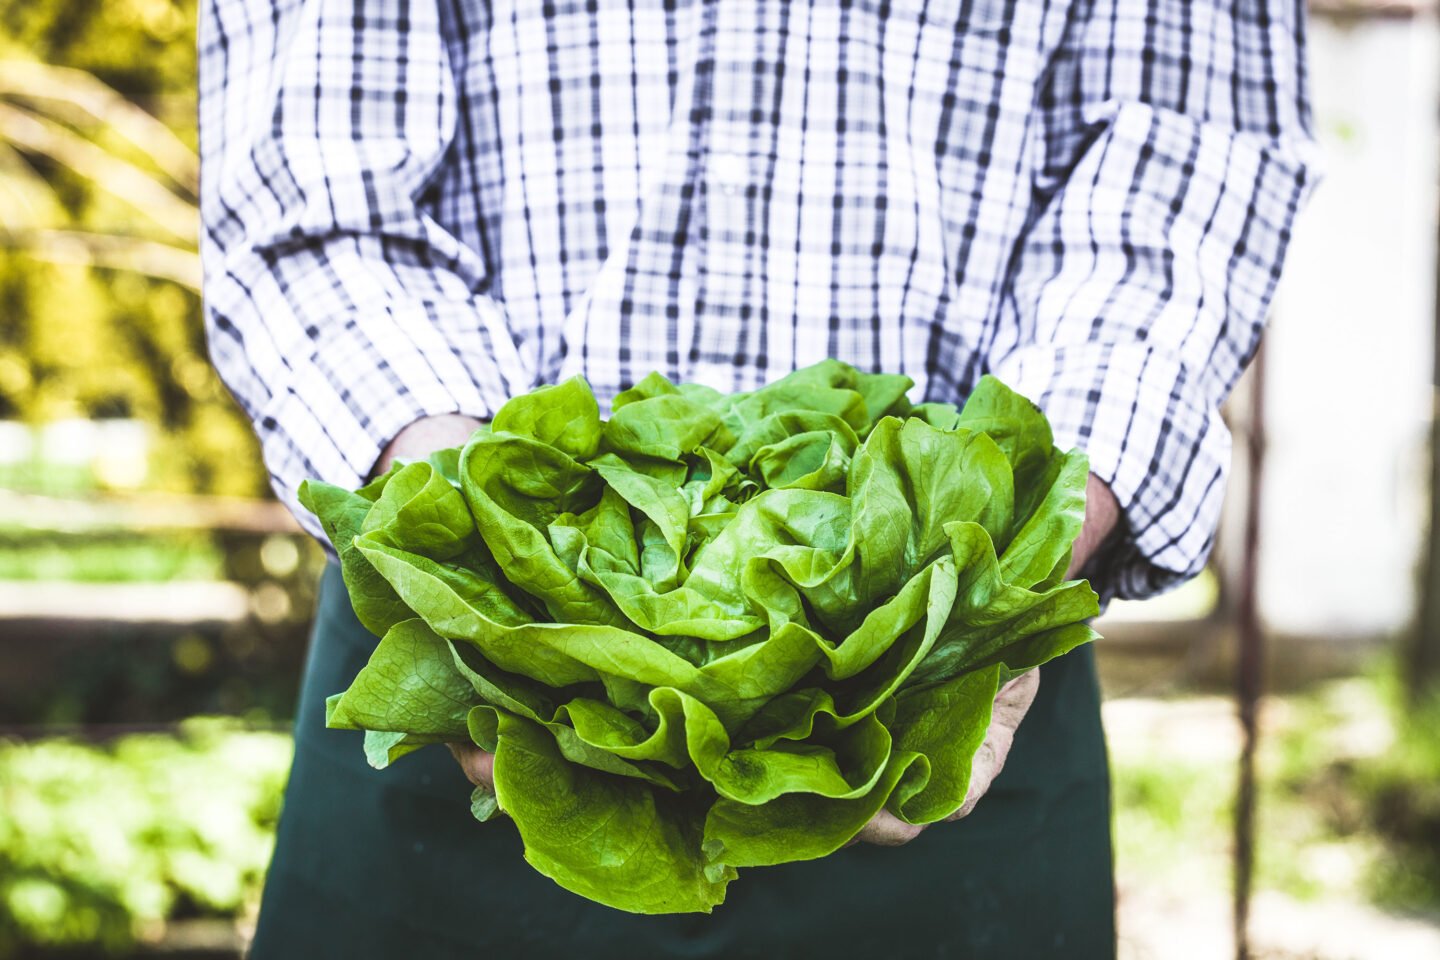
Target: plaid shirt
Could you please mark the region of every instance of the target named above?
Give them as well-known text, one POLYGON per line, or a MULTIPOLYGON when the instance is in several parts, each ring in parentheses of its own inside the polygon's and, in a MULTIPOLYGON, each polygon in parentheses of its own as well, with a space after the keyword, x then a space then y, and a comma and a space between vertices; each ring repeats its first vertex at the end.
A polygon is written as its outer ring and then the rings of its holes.
POLYGON ((348 0, 204 0, 200 45, 205 291, 213 361, 256 425, 277 492, 289 504, 305 476, 356 486, 397 431, 420 416, 454 411, 487 418, 511 395, 580 373, 604 400, 651 372, 739 391, 826 357, 914 378, 913 399, 961 401, 982 373, 992 372, 1045 408, 1061 445, 1082 447, 1125 511, 1126 533, 1099 588, 1125 597, 1154 593, 1202 567, 1217 525, 1231 443, 1218 409, 1256 347, 1296 217, 1313 180, 1300 0, 348 0))

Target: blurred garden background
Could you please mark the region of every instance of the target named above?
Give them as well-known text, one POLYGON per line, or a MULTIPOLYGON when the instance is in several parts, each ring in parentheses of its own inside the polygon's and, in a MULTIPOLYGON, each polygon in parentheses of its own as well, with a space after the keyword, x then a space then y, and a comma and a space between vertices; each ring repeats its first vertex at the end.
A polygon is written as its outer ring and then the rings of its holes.
MULTIPOLYGON (((322 553, 270 499, 251 432, 206 361, 196 256, 195 5, 189 0, 0 0, 0 957, 239 957, 252 927, 290 755, 288 729, 322 553)), ((1438 213, 1440 194, 1440 26, 1430 3, 1312 3, 1312 79, 1327 179, 1298 236, 1266 350, 1263 385, 1248 377, 1231 406, 1237 462, 1217 559, 1203 578, 1154 602, 1115 605, 1103 620, 1100 650, 1113 768, 1123 958, 1232 957, 1237 772, 1244 738, 1235 700, 1237 672, 1265 682, 1259 715, 1249 955, 1274 958, 1440 958, 1440 610, 1440 567, 1431 560, 1438 213), (1247 582, 1253 583, 1265 657, 1242 672, 1247 582), (1252 486, 1250 450, 1264 451, 1263 483, 1252 486), (1255 438, 1257 396, 1263 398, 1264 444, 1255 438), (1247 524, 1257 532, 1258 552, 1247 559, 1247 524)))

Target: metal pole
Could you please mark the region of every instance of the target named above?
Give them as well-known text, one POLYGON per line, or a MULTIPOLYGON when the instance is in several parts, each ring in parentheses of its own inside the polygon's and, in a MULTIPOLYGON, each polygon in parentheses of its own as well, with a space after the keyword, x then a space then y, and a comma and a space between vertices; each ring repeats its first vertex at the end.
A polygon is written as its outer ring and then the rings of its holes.
POLYGON ((1237 960, 1248 960, 1249 955, 1248 924, 1255 854, 1256 771, 1255 760, 1258 737, 1258 717, 1263 681, 1263 638, 1257 602, 1258 552, 1264 448, 1264 347, 1254 357, 1247 435, 1248 472, 1241 576, 1237 609, 1239 646, 1235 679, 1238 713, 1243 735, 1234 823, 1234 930, 1237 960))

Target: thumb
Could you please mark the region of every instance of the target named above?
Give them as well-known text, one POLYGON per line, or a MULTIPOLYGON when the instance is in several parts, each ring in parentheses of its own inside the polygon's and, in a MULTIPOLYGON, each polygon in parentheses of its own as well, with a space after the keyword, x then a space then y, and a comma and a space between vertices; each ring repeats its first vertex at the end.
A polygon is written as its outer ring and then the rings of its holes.
POLYGON ((493 771, 494 755, 472 744, 458 743, 448 743, 447 746, 472 784, 494 791, 493 771))
POLYGON ((1039 669, 1034 669, 1010 681, 998 692, 993 707, 991 721, 985 738, 972 760, 971 775, 965 801, 951 819, 958 819, 969 814, 987 792, 1003 769, 1013 742, 1015 732, 1034 700, 1039 688, 1039 669))

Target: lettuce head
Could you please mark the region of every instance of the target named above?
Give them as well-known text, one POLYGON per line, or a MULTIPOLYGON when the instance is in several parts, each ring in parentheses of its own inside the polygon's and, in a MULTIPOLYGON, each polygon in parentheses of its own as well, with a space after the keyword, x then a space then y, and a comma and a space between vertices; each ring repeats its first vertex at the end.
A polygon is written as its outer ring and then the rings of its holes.
POLYGON ((1098 600, 1086 582, 1063 579, 1084 514, 1085 457, 1056 449, 1040 410, 993 378, 983 378, 963 407, 908 401, 911 380, 826 361, 747 393, 727 394, 653 374, 615 397, 607 420, 586 382, 577 378, 514 398, 463 446, 402 464, 355 492, 310 480, 300 494, 334 543, 355 614, 381 640, 365 668, 327 704, 330 727, 364 730, 369 762, 379 768, 426 744, 467 740, 495 753, 495 791, 470 798, 477 819, 506 814, 523 839, 527 862, 564 888, 614 908, 639 913, 709 912, 741 869, 825 856, 844 846, 882 808, 915 825, 941 820, 961 807, 998 687, 1090 639, 1098 600))

